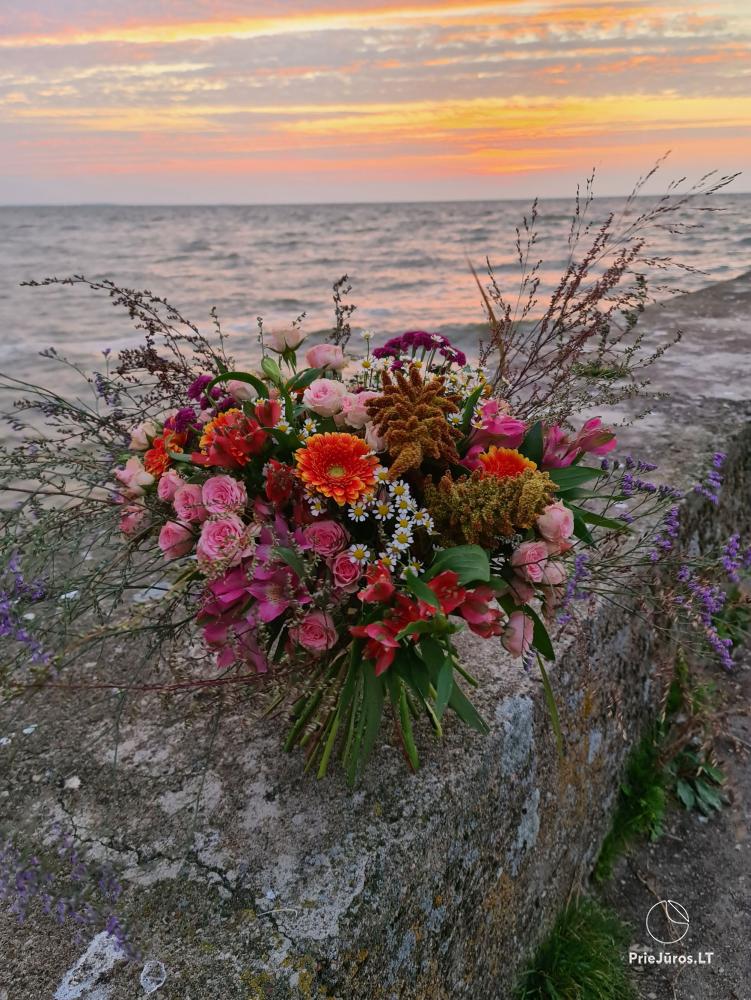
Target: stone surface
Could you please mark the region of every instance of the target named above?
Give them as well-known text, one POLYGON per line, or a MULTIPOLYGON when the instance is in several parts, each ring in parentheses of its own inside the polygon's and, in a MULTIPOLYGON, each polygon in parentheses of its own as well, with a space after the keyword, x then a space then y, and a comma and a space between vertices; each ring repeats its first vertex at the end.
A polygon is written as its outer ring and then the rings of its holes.
MULTIPOLYGON (((606 830, 625 754, 649 715, 652 665, 670 650, 665 622, 649 622, 627 603, 599 607, 561 654, 551 676, 565 732, 565 756, 557 757, 538 678, 504 656, 496 644, 469 637, 461 648, 481 687, 474 700, 492 726, 489 737, 479 737, 452 723, 439 747, 424 729, 417 733, 424 767, 412 776, 395 748, 380 746, 362 784, 353 795, 335 769, 323 783, 301 774, 301 758, 280 753, 280 720, 256 719, 250 694, 224 694, 220 716, 215 693, 186 694, 167 702, 149 694, 119 704, 114 694, 48 692, 1 709, 0 822, 33 842, 33 829, 55 818, 73 825, 90 858, 112 860, 126 888, 120 906, 142 954, 141 962, 119 963, 102 972, 90 997, 127 1000, 144 994, 138 980, 145 960, 163 962, 168 978, 154 995, 175 998, 280 998, 494 1000, 508 996, 517 968, 548 929, 565 900, 586 880, 606 830)), ((751 353, 745 349, 751 275, 649 310, 642 323, 658 331, 684 327, 684 344, 657 370, 656 386, 676 393, 624 439, 642 440, 641 457, 660 457, 663 473, 686 486, 718 447, 728 451, 728 480, 718 520, 698 498, 692 498, 687 529, 693 544, 703 544, 721 529, 749 529, 751 353)), ((0 913, 0 986, 12 1000, 53 996, 90 944, 33 911, 24 925, 0 913)), ((126 647, 112 653, 127 659, 126 647)))
POLYGON ((600 890, 604 901, 629 925, 631 949, 658 957, 663 950, 678 956, 693 957, 693 964, 631 964, 631 976, 639 996, 658 1000, 745 1000, 751 995, 751 956, 748 945, 751 934, 751 769, 748 756, 751 749, 751 655, 746 651, 731 675, 710 666, 696 668, 696 681, 716 686, 715 698, 722 722, 716 747, 727 781, 724 790, 728 806, 710 820, 678 807, 667 814, 664 835, 656 842, 640 841, 617 863, 611 880, 600 890), (644 926, 649 909, 662 899, 673 899, 683 905, 689 916, 689 930, 681 942, 664 949, 653 941, 644 926), (697 962, 700 952, 706 965, 697 962))

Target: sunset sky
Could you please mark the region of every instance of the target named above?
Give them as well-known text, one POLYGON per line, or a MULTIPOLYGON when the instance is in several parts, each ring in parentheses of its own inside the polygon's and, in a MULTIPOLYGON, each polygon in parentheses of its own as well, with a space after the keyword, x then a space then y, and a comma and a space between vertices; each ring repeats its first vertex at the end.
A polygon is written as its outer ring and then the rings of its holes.
MULTIPOLYGON (((594 164, 601 175, 600 193, 622 193, 656 157, 671 148, 672 174, 751 169, 751 1, 646 0, 642 2, 512 2, 481 0, 262 0, 129 0, 124 4, 76 0, 1 0, 0 13, 0 204, 120 201, 130 203, 298 202, 526 197, 531 194, 566 195, 594 164)), ((749 173, 733 189, 751 190, 749 173)))

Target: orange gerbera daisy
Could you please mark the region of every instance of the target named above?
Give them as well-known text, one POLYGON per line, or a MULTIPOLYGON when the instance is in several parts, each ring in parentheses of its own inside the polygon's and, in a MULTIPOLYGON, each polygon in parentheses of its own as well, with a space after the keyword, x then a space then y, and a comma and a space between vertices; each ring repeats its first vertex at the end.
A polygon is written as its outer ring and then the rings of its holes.
POLYGON ((499 478, 506 478, 517 477, 527 470, 537 470, 537 464, 526 458, 517 450, 506 448, 499 448, 493 445, 485 452, 479 455, 478 458, 482 465, 482 471, 484 476, 493 476, 499 478))
POLYGON ((303 447, 296 451, 295 456, 299 476, 309 488, 335 500, 337 504, 352 503, 373 490, 375 485, 374 469, 378 465, 378 461, 365 441, 351 434, 329 432, 310 436, 303 447))
POLYGON ((144 454, 144 469, 156 478, 160 478, 173 462, 167 452, 182 453, 184 444, 187 439, 187 434, 166 430, 159 436, 152 440, 151 448, 144 454))

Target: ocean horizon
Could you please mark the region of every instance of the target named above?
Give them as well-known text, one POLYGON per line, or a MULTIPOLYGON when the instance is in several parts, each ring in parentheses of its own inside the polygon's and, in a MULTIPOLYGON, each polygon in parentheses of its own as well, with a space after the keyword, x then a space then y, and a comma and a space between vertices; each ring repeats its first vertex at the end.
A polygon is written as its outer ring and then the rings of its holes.
MULTIPOLYGON (((518 288, 519 266, 514 247, 515 230, 532 203, 523 199, 268 205, 64 205, 0 207, 0 322, 5 333, 0 344, 0 369, 26 379, 52 378, 58 391, 74 391, 76 374, 38 356, 50 346, 77 364, 98 367, 104 351, 135 345, 141 338, 126 316, 112 309, 105 294, 96 295, 79 288, 26 288, 21 281, 79 274, 133 288, 147 288, 170 301, 199 328, 209 330, 211 308, 216 306, 235 358, 248 364, 254 358, 258 316, 269 326, 286 325, 304 313, 304 330, 319 335, 333 323, 332 285, 346 273, 352 285, 353 329, 370 329, 378 340, 413 327, 439 331, 466 349, 472 347, 485 326, 481 300, 468 261, 482 274, 488 256, 512 301, 518 288)), ((700 227, 682 236, 656 231, 651 250, 658 256, 671 256, 693 270, 674 273, 670 284, 688 292, 751 270, 751 194, 723 193, 708 201, 719 210, 703 212, 700 203, 677 213, 675 221, 700 227)), ((540 300, 554 286, 568 262, 567 235, 574 203, 570 197, 539 200, 540 300)), ((602 198, 593 204, 593 219, 622 210, 625 198, 602 198)), ((655 201, 647 195, 637 205, 655 201)))

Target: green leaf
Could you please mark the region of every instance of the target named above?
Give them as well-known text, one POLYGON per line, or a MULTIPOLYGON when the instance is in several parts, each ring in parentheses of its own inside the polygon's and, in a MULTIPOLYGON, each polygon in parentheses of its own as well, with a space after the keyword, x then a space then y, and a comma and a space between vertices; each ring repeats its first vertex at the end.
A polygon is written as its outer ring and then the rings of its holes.
POLYGON ((167 454, 172 461, 179 462, 186 464, 192 464, 192 458, 190 454, 182 453, 172 452, 168 450, 167 454))
POLYGON ((341 708, 337 708, 330 725, 320 762, 317 774, 319 780, 325 777, 339 726, 341 715, 341 708))
POLYGON ((691 786, 688 782, 682 779, 678 779, 676 786, 676 794, 679 799, 687 809, 692 809, 695 805, 695 795, 691 786))
POLYGON ((422 658, 429 668, 433 682, 436 683, 437 675, 446 657, 446 652, 442 644, 435 639, 429 636, 421 639, 419 645, 419 651, 422 658))
POLYGON ((415 597, 437 610, 441 610, 440 602, 431 588, 411 571, 406 574, 405 581, 405 586, 415 597))
POLYGON ((280 445, 286 448, 290 451, 296 451, 301 445, 301 441, 297 436, 290 434, 276 428, 267 428, 266 432, 272 436, 280 445))
POLYGON ((725 784, 726 777, 723 771, 716 767, 706 763, 702 765, 702 770, 715 782, 719 785, 725 784))
POLYGON ((467 435, 470 429, 472 416, 477 402, 483 390, 483 386, 478 386, 468 398, 463 409, 460 424, 460 428, 463 434, 467 435))
POLYGON ((233 371, 231 372, 224 372, 207 385, 204 393, 206 394, 219 383, 229 380, 239 381, 253 386, 260 397, 266 399, 269 395, 267 386, 256 376, 245 372, 233 371))
POLYGON ((490 565, 487 553, 481 547, 474 545, 464 545, 442 550, 437 553, 430 567, 423 577, 426 581, 432 579, 440 573, 449 570, 457 573, 459 584, 463 586, 475 582, 483 582, 487 583, 490 579, 490 565))
POLYGON ((303 562, 299 555, 292 549, 280 546, 275 546, 271 551, 291 567, 300 579, 304 581, 306 574, 305 567, 303 562))
POLYGON ((551 684, 543 663, 542 659, 538 654, 537 658, 542 680, 545 699, 551 723, 556 739, 556 744, 559 758, 563 758, 563 740, 559 717, 554 695, 551 684))
POLYGON ((364 732, 360 749, 360 765, 364 764, 372 751, 380 726, 382 717, 385 692, 385 684, 384 675, 376 677, 374 664, 368 660, 364 662, 365 680, 363 694, 363 711, 365 718, 364 732))
POLYGON ((435 710, 436 716, 440 720, 450 700, 454 685, 453 666, 451 658, 446 656, 438 672, 436 689, 435 710))
POLYGON ((269 355, 265 355, 262 360, 261 365, 262 372, 273 382, 277 385, 282 385, 282 378, 281 371, 278 364, 269 355))
POLYGON ((287 384, 287 389, 291 391, 297 391, 308 387, 316 379, 322 377, 324 373, 324 369, 318 368, 314 368, 304 370, 296 374, 287 384))
POLYGON ((521 445, 518 449, 520 453, 539 466, 542 462, 544 446, 542 423, 538 421, 528 430, 521 445))
POLYGON ((555 654, 552 642, 545 626, 542 620, 535 610, 526 604, 523 609, 525 614, 533 620, 533 644, 536 650, 546 659, 550 661, 555 661, 555 654))
POLYGON ((722 809, 723 802, 721 797, 717 791, 701 779, 697 778, 694 782, 694 787, 700 799, 704 802, 711 808, 718 810, 722 809))
POLYGON ((581 486, 583 483, 591 481, 598 478, 603 474, 601 470, 593 468, 577 466, 565 468, 547 470, 549 476, 556 484, 558 488, 558 492, 562 492, 568 489, 581 486))
POLYGON ((464 723, 474 730, 486 735, 489 731, 489 727, 465 695, 458 684, 454 683, 448 705, 459 717, 464 723))
POLYGON ((397 723, 406 755, 413 770, 417 770, 419 766, 419 761, 413 734, 409 705, 406 689, 401 677, 392 669, 385 675, 391 701, 397 713, 397 723))
POLYGON ((582 518, 576 513, 574 513, 574 524, 573 535, 590 546, 594 546, 595 542, 593 537, 582 518))
POLYGON ((401 629, 397 634, 395 638, 399 641, 408 636, 423 634, 430 634, 434 632, 437 624, 434 618, 429 620, 419 620, 408 624, 401 629))
POLYGON ((627 532, 631 529, 622 521, 609 518, 572 504, 566 499, 564 502, 574 514, 578 516, 586 523, 612 530, 622 532, 627 532))

